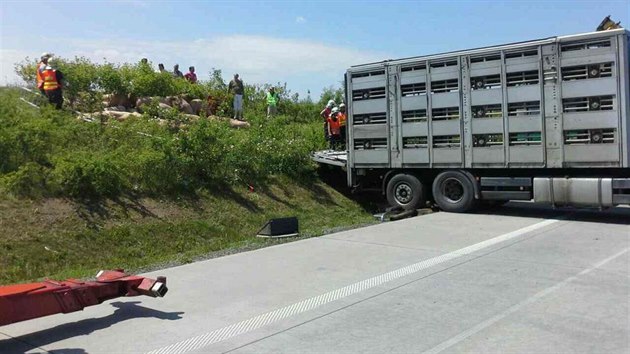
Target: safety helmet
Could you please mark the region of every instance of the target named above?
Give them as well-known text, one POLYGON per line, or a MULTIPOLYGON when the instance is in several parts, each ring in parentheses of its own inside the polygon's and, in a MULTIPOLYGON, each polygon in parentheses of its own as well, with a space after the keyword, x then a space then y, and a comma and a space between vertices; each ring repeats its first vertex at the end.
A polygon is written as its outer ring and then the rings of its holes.
POLYGON ((330 107, 334 106, 335 105, 335 101, 331 99, 331 100, 328 101, 327 106, 330 107))
POLYGON ((339 106, 341 109, 341 107, 345 107, 347 106, 343 103, 342 102, 339 106))
POLYGON ((333 109, 332 107, 331 113, 335 113, 339 112, 339 108, 338 107, 334 107, 333 109))
POLYGON ((53 55, 53 53, 44 52, 44 54, 43 52, 40 58, 43 60, 44 59, 48 59, 52 57, 53 55))

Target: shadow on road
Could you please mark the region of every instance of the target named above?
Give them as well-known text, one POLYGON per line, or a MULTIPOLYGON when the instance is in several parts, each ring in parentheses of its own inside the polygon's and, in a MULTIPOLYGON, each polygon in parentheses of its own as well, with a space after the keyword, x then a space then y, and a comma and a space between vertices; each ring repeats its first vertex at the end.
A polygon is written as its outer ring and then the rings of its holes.
MULTIPOLYGON (((142 318, 153 318, 163 320, 176 320, 181 319, 184 312, 164 312, 137 305, 139 301, 132 302, 115 302, 110 304, 117 309, 111 314, 104 317, 92 318, 70 323, 67 323, 50 328, 44 330, 13 338, 14 340, 0 341, 0 348, 9 350, 10 353, 11 343, 17 341, 32 347, 30 350, 35 350, 49 344, 54 343, 70 338, 90 334, 96 331, 107 328, 118 323, 131 319, 142 318)), ((85 353, 85 350, 78 348, 66 348, 52 351, 53 353, 76 354, 85 353)))
POLYGON ((568 207, 556 208, 538 204, 522 202, 511 202, 501 206, 481 208, 474 213, 478 214, 524 217, 551 219, 559 219, 584 222, 606 223, 609 224, 630 225, 630 208, 624 208, 620 207, 604 210, 581 208, 572 208, 568 207))

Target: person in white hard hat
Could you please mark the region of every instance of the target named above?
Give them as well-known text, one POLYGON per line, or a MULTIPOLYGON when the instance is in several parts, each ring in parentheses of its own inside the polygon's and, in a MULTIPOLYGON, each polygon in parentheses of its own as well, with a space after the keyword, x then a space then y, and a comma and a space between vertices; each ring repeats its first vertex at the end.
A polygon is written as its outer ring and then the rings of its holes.
POLYGON ((328 120, 330 115, 333 108, 336 104, 334 100, 330 99, 327 104, 325 108, 320 112, 320 116, 323 118, 324 122, 324 129, 325 137, 328 141, 329 137, 328 120))
POLYGON ((331 113, 327 119, 328 123, 328 137, 330 145, 330 150, 336 150, 339 144, 340 140, 340 123, 339 114, 340 112, 338 106, 331 109, 331 113))
POLYGON ((46 52, 41 55, 40 60, 37 65, 36 73, 37 83, 37 87, 42 94, 46 96, 46 92, 43 88, 44 81, 42 75, 42 73, 45 69, 48 64, 49 59, 52 58, 53 54, 51 53, 46 52))
POLYGON ((55 105, 56 109, 61 109, 63 104, 62 85, 63 75, 60 71, 56 70, 47 64, 41 74, 43 81, 42 89, 44 90, 46 96, 48 97, 49 103, 55 105))

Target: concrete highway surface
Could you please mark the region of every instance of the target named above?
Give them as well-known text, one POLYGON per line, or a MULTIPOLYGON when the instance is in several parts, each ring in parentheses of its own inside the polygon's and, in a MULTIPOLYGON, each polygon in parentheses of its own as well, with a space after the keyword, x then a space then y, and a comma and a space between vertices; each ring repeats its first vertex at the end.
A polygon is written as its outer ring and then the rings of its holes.
POLYGON ((185 265, 147 274, 167 276, 170 292, 162 299, 142 297, 118 299, 71 314, 57 315, 0 327, 0 353, 203 353, 471 353, 630 353, 630 207, 605 210, 552 209, 527 203, 512 203, 505 207, 468 214, 435 213, 185 265))

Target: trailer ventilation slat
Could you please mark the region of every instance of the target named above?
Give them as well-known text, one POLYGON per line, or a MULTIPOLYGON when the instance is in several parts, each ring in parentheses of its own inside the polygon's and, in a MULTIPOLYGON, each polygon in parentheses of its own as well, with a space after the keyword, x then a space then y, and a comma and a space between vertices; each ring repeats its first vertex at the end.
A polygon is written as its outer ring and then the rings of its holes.
POLYGON ((407 149, 420 148, 427 148, 428 146, 428 139, 425 135, 421 137, 407 137, 403 138, 403 148, 407 149))
POLYGON ((386 113, 382 112, 382 113, 359 114, 353 116, 353 125, 372 125, 387 124, 387 117, 386 113))
POLYGON ((366 72, 358 73, 354 73, 350 76, 353 78, 360 78, 374 76, 378 76, 386 74, 384 70, 377 70, 379 71, 366 72))
POLYGON ((611 47, 611 43, 610 39, 603 40, 595 40, 573 43, 566 43, 561 46, 561 52, 575 51, 580 50, 585 50, 603 48, 611 47))
POLYGON ((474 118, 502 118, 502 109, 501 104, 495 104, 493 105, 484 105, 472 106, 471 108, 474 118))
POLYGON ((507 59, 522 58, 527 57, 534 56, 538 55, 538 51, 536 49, 532 49, 532 50, 521 51, 515 52, 510 52, 505 54, 505 58, 507 59))
POLYGON ((372 139, 354 139, 354 150, 380 150, 387 149, 387 138, 374 138, 372 139))
POLYGON ((459 107, 449 107, 447 108, 436 108, 432 110, 432 119, 433 121, 442 120, 450 120, 459 119, 460 117, 459 111, 459 107))
POLYGON ((402 114, 402 119, 404 123, 409 123, 425 121, 427 120, 427 113, 426 109, 421 109, 417 110, 412 110, 402 111, 401 116, 402 114))
POLYGON ((541 145, 542 140, 541 139, 541 132, 520 132, 518 133, 510 133, 509 138, 509 146, 536 145, 541 145))
POLYGON ((438 68, 452 66, 456 66, 457 64, 457 60, 446 60, 448 61, 432 62, 430 63, 430 67, 433 68, 438 68))
POLYGON ((455 92, 459 90, 459 84, 458 79, 450 79, 448 80, 432 81, 431 84, 431 92, 434 93, 455 92))
POLYGON ((503 145, 503 134, 474 134, 473 137, 473 147, 481 147, 494 146, 503 145))
POLYGON ((447 135, 443 136, 434 136, 433 139, 433 147, 436 148, 445 148, 460 147, 461 141, 460 136, 458 135, 447 135))
POLYGON ((612 77, 612 69, 613 63, 604 63, 600 64, 595 64, 565 67, 562 68, 562 80, 565 81, 581 80, 586 79, 599 78, 612 77))
POLYGON ((470 58, 470 62, 473 63, 487 62, 492 61, 496 61, 501 59, 501 58, 500 54, 494 54, 490 55, 473 57, 470 58))
POLYGON ((610 95, 605 96, 597 96, 585 97, 569 98, 563 99, 563 112, 569 113, 580 112, 603 111, 613 110, 614 106, 614 96, 610 95))
POLYGON ((403 97, 410 96, 416 96, 426 94, 426 83, 415 83, 411 84, 401 85, 401 94, 403 97))
POLYGON ((385 87, 377 87, 379 88, 374 88, 358 90, 353 90, 352 97, 353 101, 359 101, 373 99, 380 99, 385 97, 385 87))
POLYGON ((508 116, 517 116, 540 115, 540 101, 532 101, 528 102, 524 102, 508 103, 508 116))
POLYGON ((615 143, 615 129, 591 129, 589 130, 569 130, 564 132, 564 143, 568 145, 600 144, 605 143, 615 143))
POLYGON ((539 70, 531 70, 533 71, 513 72, 507 73, 506 78, 506 86, 511 87, 531 85, 535 85, 539 84, 539 70))
POLYGON ((494 75, 471 77, 471 86, 473 90, 490 89, 501 88, 501 79, 499 74, 494 75))
POLYGON ((417 65, 401 67, 401 72, 408 72, 415 71, 426 70, 426 64, 419 64, 417 65))

